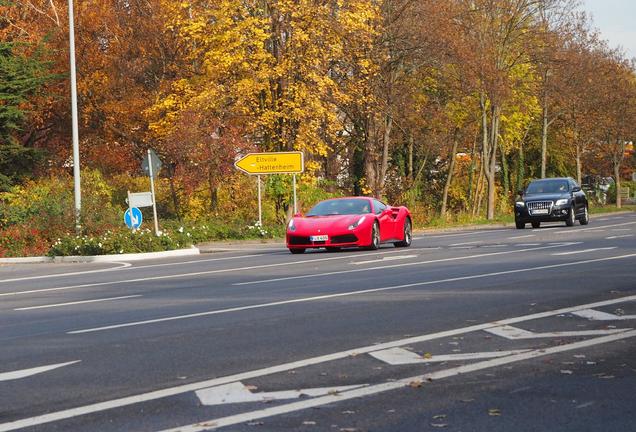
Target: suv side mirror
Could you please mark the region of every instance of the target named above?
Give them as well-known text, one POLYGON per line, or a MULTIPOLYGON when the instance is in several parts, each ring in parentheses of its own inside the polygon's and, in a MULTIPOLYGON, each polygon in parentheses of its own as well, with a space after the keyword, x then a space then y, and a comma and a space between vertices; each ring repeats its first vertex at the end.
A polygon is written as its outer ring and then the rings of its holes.
POLYGON ((581 191, 581 187, 579 186, 575 186, 572 190, 572 192, 579 192, 581 191))

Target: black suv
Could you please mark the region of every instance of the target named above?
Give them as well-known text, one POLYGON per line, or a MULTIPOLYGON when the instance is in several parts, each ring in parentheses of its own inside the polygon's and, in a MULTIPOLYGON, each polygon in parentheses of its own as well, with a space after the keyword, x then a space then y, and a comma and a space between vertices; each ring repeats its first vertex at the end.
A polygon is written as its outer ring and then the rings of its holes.
POLYGON ((581 225, 589 224, 588 202, 585 194, 577 183, 571 178, 549 178, 547 179, 533 180, 526 189, 520 192, 521 198, 515 203, 515 223, 517 229, 524 229, 526 223, 531 223, 533 228, 540 228, 540 222, 565 221, 567 226, 573 226, 577 219, 581 225))

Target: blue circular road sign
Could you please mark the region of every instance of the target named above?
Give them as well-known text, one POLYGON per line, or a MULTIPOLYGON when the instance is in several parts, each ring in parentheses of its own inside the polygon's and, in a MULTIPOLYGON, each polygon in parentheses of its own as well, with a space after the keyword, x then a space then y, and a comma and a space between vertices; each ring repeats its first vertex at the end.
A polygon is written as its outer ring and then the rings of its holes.
POLYGON ((141 211, 137 207, 133 207, 129 209, 124 213, 124 221, 127 226, 132 229, 138 229, 141 225, 143 220, 143 216, 141 211))

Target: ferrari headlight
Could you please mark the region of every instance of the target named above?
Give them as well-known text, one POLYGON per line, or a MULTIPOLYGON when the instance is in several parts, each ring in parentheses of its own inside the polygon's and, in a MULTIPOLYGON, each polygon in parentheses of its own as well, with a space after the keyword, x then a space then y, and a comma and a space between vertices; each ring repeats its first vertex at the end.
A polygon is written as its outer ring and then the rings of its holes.
POLYGON ((520 207, 524 207, 525 205, 526 204, 522 201, 517 201, 516 204, 516 206, 520 207))
POLYGON ((293 232, 296 231, 296 227, 294 221, 294 219, 291 219, 288 224, 288 229, 293 232))
POLYGON ((349 225, 348 229, 351 230, 355 229, 356 228, 365 221, 365 216, 363 216, 354 223, 350 225, 349 225))
POLYGON ((567 204, 569 200, 567 199, 560 199, 556 201, 556 206, 566 205, 567 204))

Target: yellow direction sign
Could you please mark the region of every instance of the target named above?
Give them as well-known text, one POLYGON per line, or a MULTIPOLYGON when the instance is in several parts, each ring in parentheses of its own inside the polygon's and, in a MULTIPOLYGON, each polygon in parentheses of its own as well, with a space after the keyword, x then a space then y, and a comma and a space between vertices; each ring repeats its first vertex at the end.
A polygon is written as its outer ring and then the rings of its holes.
POLYGON ((234 163, 236 168, 249 174, 257 175, 274 174, 289 174, 302 173, 304 170, 303 152, 269 152, 267 153, 250 153, 234 163))

